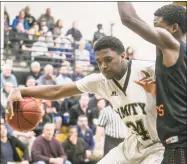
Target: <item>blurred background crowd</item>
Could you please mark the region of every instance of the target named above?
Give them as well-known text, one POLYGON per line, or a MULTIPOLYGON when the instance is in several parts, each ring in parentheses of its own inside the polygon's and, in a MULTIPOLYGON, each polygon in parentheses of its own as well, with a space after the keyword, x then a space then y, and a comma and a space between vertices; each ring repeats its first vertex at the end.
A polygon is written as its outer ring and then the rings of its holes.
MULTIPOLYGON (((76 81, 93 72, 98 72, 98 68, 95 60, 93 47, 96 41, 105 35, 102 24, 96 24, 98 30, 93 33, 93 40, 85 40, 82 33, 78 28, 77 21, 72 20, 72 26, 68 31, 64 31, 64 24, 63 20, 54 18, 51 9, 47 8, 44 14, 37 18, 33 17, 32 10, 27 6, 19 11, 13 20, 10 20, 8 9, 4 7, 4 51, 1 55, 1 164, 10 163, 20 163, 24 164, 31 163, 41 164, 46 163, 63 164, 94 164, 105 154, 124 139, 124 133, 119 133, 124 128, 118 115, 112 112, 109 102, 94 95, 86 94, 79 96, 64 98, 55 101, 43 100, 38 100, 43 113, 43 117, 40 123, 34 130, 27 133, 19 132, 12 129, 7 123, 5 117, 5 113, 8 95, 16 87, 27 87, 39 85, 61 85, 76 81), (104 111, 105 107, 110 108, 106 110, 111 110, 111 116, 104 111), (112 116, 116 119, 111 123, 112 116)), ((134 51, 132 47, 128 47, 126 50, 128 60, 134 58, 134 51)))

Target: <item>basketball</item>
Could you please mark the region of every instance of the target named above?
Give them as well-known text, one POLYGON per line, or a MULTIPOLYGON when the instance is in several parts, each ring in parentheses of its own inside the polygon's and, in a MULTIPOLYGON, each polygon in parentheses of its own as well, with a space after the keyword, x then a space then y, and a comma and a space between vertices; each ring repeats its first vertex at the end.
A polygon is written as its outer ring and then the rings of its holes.
POLYGON ((36 99, 29 97, 24 97, 24 101, 17 101, 13 103, 13 107, 14 115, 11 120, 8 119, 7 121, 10 126, 15 130, 21 132, 27 132, 33 130, 39 123, 42 117, 42 113, 38 103, 36 100, 36 99))

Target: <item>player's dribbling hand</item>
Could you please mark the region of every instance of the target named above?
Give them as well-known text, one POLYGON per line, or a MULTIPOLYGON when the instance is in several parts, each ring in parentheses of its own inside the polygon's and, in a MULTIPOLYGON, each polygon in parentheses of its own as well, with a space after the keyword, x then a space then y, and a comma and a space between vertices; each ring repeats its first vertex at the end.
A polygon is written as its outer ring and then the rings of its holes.
POLYGON ((12 119, 13 115, 14 117, 13 106, 13 102, 16 101, 21 101, 25 100, 22 98, 20 90, 16 88, 17 89, 15 89, 9 94, 7 103, 6 118, 7 119, 12 119))
POLYGON ((156 84, 155 79, 154 77, 150 77, 150 76, 147 72, 143 71, 142 72, 145 76, 145 77, 138 81, 136 79, 134 82, 142 87, 145 91, 149 93, 153 96, 156 96, 156 84))

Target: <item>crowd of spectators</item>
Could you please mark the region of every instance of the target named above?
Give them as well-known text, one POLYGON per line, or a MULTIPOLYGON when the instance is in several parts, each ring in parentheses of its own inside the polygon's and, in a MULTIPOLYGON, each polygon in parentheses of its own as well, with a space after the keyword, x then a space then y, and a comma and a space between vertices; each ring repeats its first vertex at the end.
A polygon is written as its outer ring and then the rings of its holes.
POLYGON ((41 61, 51 61, 55 62, 55 66, 59 66, 65 61, 69 61, 71 65, 79 64, 83 65, 86 69, 89 67, 94 67, 96 64, 94 56, 93 47, 94 42, 105 35, 102 31, 102 24, 98 24, 98 31, 94 33, 92 41, 86 40, 81 32, 78 28, 78 21, 72 21, 72 27, 66 32, 64 29, 64 22, 61 18, 56 21, 52 15, 52 12, 50 8, 47 8, 45 14, 43 14, 37 19, 31 14, 31 10, 29 6, 27 6, 19 12, 17 16, 13 20, 11 24, 10 17, 6 8, 4 10, 4 30, 5 50, 7 46, 11 50, 10 54, 13 55, 16 60, 34 61, 32 60, 41 61))
MULTIPOLYGON (((100 38, 105 35, 102 29, 102 24, 97 25, 98 30, 94 33, 92 42, 85 40, 77 25, 77 21, 73 21, 72 26, 66 33, 64 30, 64 20, 58 19, 56 23, 50 8, 46 8, 46 13, 41 15, 37 20, 31 13, 28 5, 14 18, 11 24, 9 15, 7 9, 4 10, 4 28, 5 38, 4 42, 5 46, 11 47, 11 53, 13 57, 6 61, 2 67, 1 76, 1 152, 1 163, 4 164, 16 162, 21 162, 21 164, 26 164, 30 163, 39 164, 51 163, 58 164, 95 164, 104 155, 104 136, 99 136, 99 140, 96 133, 98 125, 98 120, 100 113, 105 107, 109 106, 109 102, 94 95, 85 94, 78 96, 63 98, 55 101, 43 100, 37 100, 42 110, 42 119, 35 129, 26 133, 14 131, 7 123, 5 117, 5 112, 8 96, 14 87, 23 87, 23 84, 19 84, 18 80, 14 73, 13 64, 16 61, 27 61, 26 66, 31 69, 24 80, 24 87, 40 85, 63 85, 81 79, 86 75, 85 70, 93 71, 95 63, 93 48, 94 43, 100 38)), ((133 59, 133 50, 130 46, 127 52, 127 59, 133 59)))

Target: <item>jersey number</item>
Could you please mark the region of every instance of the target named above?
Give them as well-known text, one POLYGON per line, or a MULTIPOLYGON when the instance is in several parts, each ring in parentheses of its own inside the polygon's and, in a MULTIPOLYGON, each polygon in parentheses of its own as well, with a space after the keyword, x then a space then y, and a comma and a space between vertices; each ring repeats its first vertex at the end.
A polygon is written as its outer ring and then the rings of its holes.
POLYGON ((128 122, 126 123, 127 127, 132 128, 133 128, 133 130, 137 132, 141 137, 142 135, 142 139, 145 140, 146 140, 150 139, 150 136, 147 130, 146 130, 143 122, 141 118, 140 120, 137 120, 136 123, 130 122, 128 122))

